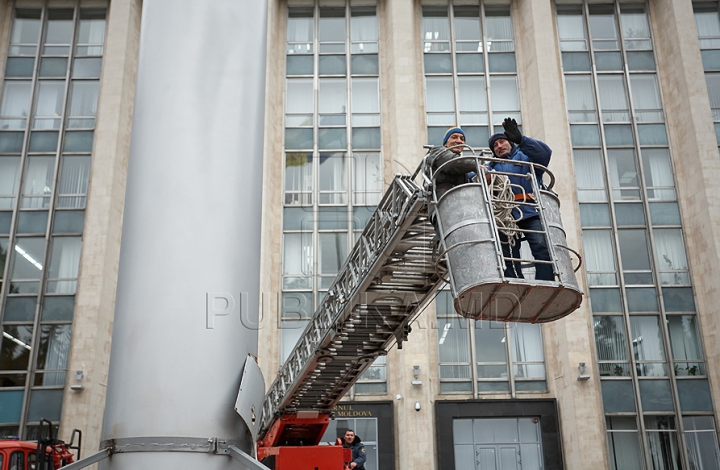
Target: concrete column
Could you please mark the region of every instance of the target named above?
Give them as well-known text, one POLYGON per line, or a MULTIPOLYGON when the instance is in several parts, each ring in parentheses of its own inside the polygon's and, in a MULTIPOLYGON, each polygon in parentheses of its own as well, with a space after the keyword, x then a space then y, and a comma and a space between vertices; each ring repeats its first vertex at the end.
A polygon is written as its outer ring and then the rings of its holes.
MULTIPOLYGON (((135 104, 133 123, 112 349, 102 439, 136 439, 150 447, 162 436, 171 436, 178 447, 198 439, 234 440, 248 453, 252 445, 247 429, 233 409, 243 364, 248 354, 257 354, 257 321, 259 290, 263 136, 266 52, 267 2, 164 0, 144 0, 135 104)), ((117 454, 100 464, 100 469, 239 468, 229 457, 195 452, 147 452, 117 454)))
MULTIPOLYGON (((562 210, 562 219, 569 246, 580 249, 582 245, 577 206, 577 193, 573 169, 572 149, 566 115, 562 73, 553 3, 528 0, 519 0, 514 7, 518 68, 522 97, 523 132, 527 135, 545 141, 554 151, 549 167, 556 177, 555 191, 559 194, 562 210)), ((592 317, 587 301, 580 309, 566 318, 543 326, 545 345, 548 387, 555 392, 561 415, 563 452, 568 469, 581 469, 586 462, 593 462, 596 468, 605 468, 607 461, 601 395, 594 370, 595 352, 592 331, 592 317), (587 372, 594 378, 587 382, 577 382, 579 362, 587 363, 587 372)), ((578 272, 580 283, 587 293, 582 272, 578 272)))
MULTIPOLYGON (((411 0, 394 0, 381 3, 380 16, 382 57, 381 70, 382 78, 381 85, 383 148, 385 159, 385 180, 388 184, 396 173, 412 173, 420 163, 425 153, 421 145, 426 144, 421 39, 421 21, 418 3, 411 0)), ((396 470, 422 469, 436 469, 433 386, 430 378, 437 364, 436 356, 431 357, 427 347, 434 341, 435 334, 429 327, 434 316, 434 306, 430 306, 416 323, 402 350, 392 349, 388 359, 388 389, 392 398, 400 394, 401 399, 395 399, 396 470), (420 375, 423 385, 412 386, 414 365, 420 366, 420 375), (415 402, 420 402, 421 410, 415 411, 415 402)))
POLYGON ((122 226, 126 179, 140 32, 141 0, 117 0, 110 4, 108 19, 93 156, 89 185, 81 261, 67 380, 62 411, 60 437, 68 441, 73 427, 83 431, 83 456, 95 451, 99 444, 105 400, 122 226), (83 370, 83 380, 75 381, 75 372, 83 370), (82 385, 83 391, 71 391, 70 385, 82 385))
POLYGON ((716 313, 716 306, 720 304, 720 200, 717 196, 717 187, 720 180, 720 162, 693 13, 692 2, 688 0, 659 0, 650 3, 655 49, 662 90, 671 150, 676 174, 678 194, 695 294, 705 352, 706 363, 715 410, 720 406, 720 319, 716 313))

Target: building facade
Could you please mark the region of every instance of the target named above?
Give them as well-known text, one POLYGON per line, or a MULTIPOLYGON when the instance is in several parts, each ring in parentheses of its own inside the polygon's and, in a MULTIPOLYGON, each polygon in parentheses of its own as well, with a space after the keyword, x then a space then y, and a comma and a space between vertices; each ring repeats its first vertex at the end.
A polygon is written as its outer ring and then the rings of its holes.
MULTIPOLYGON (((524 134, 545 142, 554 150, 549 168, 555 176, 568 243, 583 254, 579 278, 585 297, 580 309, 562 320, 542 325, 466 321, 454 313, 449 291, 443 290, 417 320, 406 343, 375 362, 339 406, 325 441, 352 427, 366 443, 369 469, 563 468, 660 469, 720 469, 717 409, 720 404, 720 323, 711 306, 720 304, 720 205, 711 194, 720 174, 720 16, 718 2, 562 0, 282 0, 269 2, 265 110, 261 293, 258 358, 268 386, 294 345, 395 173, 412 173, 422 160, 424 144, 439 144, 447 127, 462 126, 470 146, 482 149, 507 116, 517 120, 524 134)), ((3 86, 0 102, 0 320, 0 434, 33 437, 40 418, 49 418, 66 438, 74 427, 83 430, 90 447, 99 441, 105 395, 142 11, 140 0, 6 0, 0 9, 3 86)))

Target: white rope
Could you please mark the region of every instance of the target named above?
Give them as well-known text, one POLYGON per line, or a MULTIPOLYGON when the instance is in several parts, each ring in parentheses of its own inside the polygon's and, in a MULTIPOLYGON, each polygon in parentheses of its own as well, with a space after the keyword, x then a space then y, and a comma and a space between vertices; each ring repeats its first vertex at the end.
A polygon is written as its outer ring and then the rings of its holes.
POLYGON ((521 219, 516 219, 513 215, 513 210, 518 206, 514 203, 515 198, 509 178, 505 175, 500 175, 490 172, 491 179, 490 188, 492 193, 493 205, 493 213, 499 231, 506 235, 511 249, 521 235, 517 231, 517 222, 521 219))

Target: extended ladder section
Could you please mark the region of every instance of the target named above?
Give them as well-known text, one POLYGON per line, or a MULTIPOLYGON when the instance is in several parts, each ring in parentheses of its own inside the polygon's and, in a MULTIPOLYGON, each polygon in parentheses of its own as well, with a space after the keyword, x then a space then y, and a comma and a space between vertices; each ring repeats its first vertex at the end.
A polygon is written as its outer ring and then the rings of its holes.
MULTIPOLYGON (((410 324, 432 298, 443 282, 436 269, 438 264, 433 258, 433 239, 435 231, 428 218, 427 193, 408 175, 397 175, 388 189, 341 270, 299 341, 288 357, 265 397, 259 435, 265 436, 273 422, 286 415, 329 414, 334 406, 378 356, 385 355, 394 342, 400 347, 410 330, 410 324)), ((272 441, 305 445, 321 436, 306 436, 302 432, 294 438, 277 436, 272 441)))
POLYGON ((318 444, 327 425, 332 409, 377 357, 385 354, 394 343, 401 347, 409 332, 411 324, 447 279, 450 284, 457 312, 469 318, 505 321, 543 322, 557 320, 577 309, 583 297, 575 280, 573 268, 561 223, 557 196, 537 181, 533 164, 527 174, 535 196, 501 200, 483 177, 453 187, 437 198, 435 178, 447 166, 470 157, 480 175, 483 162, 493 158, 482 156, 455 157, 434 172, 424 160, 413 175, 396 175, 321 304, 279 372, 265 397, 259 428, 259 458, 272 455, 276 446, 305 446, 318 444), (548 244, 554 281, 542 281, 508 278, 503 275, 507 261, 517 261, 526 266, 534 261, 504 256, 498 230, 506 234, 523 231, 498 227, 493 210, 498 204, 511 205, 510 212, 529 204, 536 208, 543 228, 540 232, 548 244))

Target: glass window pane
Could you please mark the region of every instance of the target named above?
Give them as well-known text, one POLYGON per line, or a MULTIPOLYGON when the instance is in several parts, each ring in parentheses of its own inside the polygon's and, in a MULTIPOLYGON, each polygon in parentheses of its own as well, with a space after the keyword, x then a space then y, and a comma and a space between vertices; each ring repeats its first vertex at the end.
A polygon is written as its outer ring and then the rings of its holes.
POLYGON ((617 285, 615 259, 612 238, 612 234, 610 230, 583 230, 583 237, 584 258, 588 277, 589 285, 617 285))
MULTIPOLYGON (((0 409, 0 423, 19 423, 22 415, 22 406, 24 395, 24 390, 0 390, 0 401, 3 405, 0 409)), ((2 435, 3 438, 12 436, 12 432, 10 435, 2 435)), ((13 435, 17 438, 17 433, 13 435)))
POLYGON ((50 9, 48 12, 48 19, 46 31, 45 42, 47 44, 68 44, 72 41, 73 29, 73 9, 50 9))
POLYGON ((601 385, 603 404, 605 413, 622 412, 636 412, 634 393, 631 380, 602 380, 601 385))
MULTIPOLYGON (((71 97, 68 114, 69 117, 93 117, 97 115, 97 110, 99 87, 99 82, 95 81, 73 81, 71 85, 71 97)), ((94 120, 87 120, 87 125, 76 119, 72 121, 74 127, 94 127, 94 120)))
POLYGON ((668 315, 667 321, 670 338, 672 355, 674 360, 702 360, 703 358, 701 347, 699 340, 697 325, 697 317, 694 315, 668 315))
POLYGON ((319 75, 346 75, 346 59, 344 55, 321 55, 319 58, 319 75))
POLYGON ((285 128, 285 149, 309 149, 313 147, 313 129, 291 128, 285 128))
POLYGON ((41 77, 65 77, 67 72, 68 59, 64 57, 46 57, 41 59, 39 75, 41 77))
MULTIPOLYGON (((493 115, 501 114, 506 111, 512 112, 516 112, 520 110, 517 90, 517 76, 495 76, 490 78, 490 86, 493 111, 493 115)), ((507 116, 502 116, 501 120, 507 116)), ((494 123, 498 120, 494 118, 494 123)))
POLYGON ((669 380, 639 380, 639 386, 640 396, 644 412, 674 411, 674 407, 669 380))
POLYGON ((662 332, 659 325, 657 316, 654 315, 650 316, 630 316, 633 351, 636 360, 644 361, 649 360, 660 361, 664 361, 665 358, 662 332))
POLYGON ((673 172, 669 153, 667 149, 642 149, 642 155, 645 183, 648 189, 647 193, 650 200, 674 200, 675 196, 673 172))
MULTIPOLYGON (((654 287, 650 288, 626 288, 626 294, 629 312, 655 312, 659 311, 656 291, 654 287)), ((637 282, 637 284, 648 284, 652 282, 652 278, 648 278, 646 282, 637 282)), ((627 282, 627 276, 626 278, 626 284, 632 284, 632 282, 627 282)))
POLYGON ((35 62, 35 58, 15 57, 9 57, 6 63, 5 76, 9 78, 32 77, 35 62))
POLYGON ((286 110, 287 114, 310 114, 314 112, 313 97, 313 79, 286 79, 287 87, 286 110))
POLYGON ((21 129, 25 127, 25 121, 29 115, 30 107, 30 101, 31 83, 23 81, 5 81, 3 88, 2 104, 0 108, 0 116, 3 129, 21 129))
POLYGON ((96 8, 92 9, 84 9, 80 11, 80 17, 77 40, 78 46, 77 55, 102 55, 103 51, 102 46, 104 42, 106 26, 106 10, 101 8, 96 8))
MULTIPOLYGON (((78 272, 80 260, 82 237, 53 237, 50 264, 48 278, 57 279, 76 279, 78 276, 78 272)), ((60 288, 54 292, 74 292, 74 287, 71 288, 69 281, 67 285, 62 284, 70 290, 60 288)))
POLYGON ((35 312, 37 304, 37 296, 26 296, 21 297, 6 297, 5 310, 3 320, 10 322, 33 322, 35 318, 35 312))
POLYGON ((10 39, 11 44, 37 44, 39 41, 40 26, 41 10, 37 9, 17 9, 14 16, 12 32, 10 39))
MULTIPOLYGON (((469 332, 466 319, 458 318, 438 318, 438 345, 439 361, 442 363, 469 363, 470 359, 469 332)), ((443 375, 441 372, 441 377, 446 378, 462 378, 469 377, 469 368, 468 375, 443 375)), ((446 374, 450 371, 446 368, 445 372, 446 374)))
POLYGON ((705 470, 716 470, 720 469, 720 450, 718 447, 718 440, 712 416, 684 416, 683 420, 685 431, 685 437, 688 449, 688 457, 689 461, 697 464, 697 468, 705 470))
POLYGON ((13 208, 14 197, 16 192, 19 173, 19 169, 20 157, 0 157, 0 209, 9 209, 13 208))
POLYGON ((616 222, 620 226, 641 225, 645 226, 645 213, 642 204, 636 203, 626 204, 628 203, 618 203, 614 205, 615 209, 616 222))
POLYGON ((307 276, 312 275, 312 263, 313 259, 312 246, 312 233, 286 233, 283 237, 284 248, 283 265, 283 275, 290 275, 307 276))
POLYGON ((43 267, 45 247, 45 238, 17 238, 14 250, 14 260, 11 273, 11 279, 16 279, 20 280, 24 279, 33 280, 40 279, 43 267))
POLYGON ((317 214, 318 224, 318 230, 347 230, 349 219, 349 215, 346 207, 320 207, 317 214))
POLYGON ((28 208, 33 208, 48 207, 53 186, 53 172, 55 164, 55 157, 29 157, 23 187, 23 207, 28 208))
POLYGON ((653 51, 629 51, 626 53, 628 66, 630 71, 647 70, 655 70, 656 66, 653 51))
POLYGON ((632 129, 630 125, 605 125, 605 132, 606 142, 608 146, 630 146, 634 144, 632 129))
POLYGON ((514 53, 494 53, 488 55, 488 66, 490 72, 504 73, 511 72, 517 72, 516 66, 515 55, 514 53))
POLYGON ((578 188, 578 197, 580 201, 607 201, 602 155, 599 150, 574 150, 573 154, 574 158, 576 183, 578 188))
POLYGON ((353 113, 380 113, 379 103, 378 82, 378 78, 353 78, 351 83, 352 87, 352 91, 351 100, 353 113))
MULTIPOLYGON (((43 131, 41 132, 32 132, 31 135, 29 145, 29 152, 55 153, 57 151, 58 133, 57 131, 43 131)), ((37 123, 42 120, 35 120, 35 125, 42 125, 37 123)), ((52 126, 53 119, 50 119, 49 124, 52 126)))
POLYGON ((35 390, 31 391, 30 401, 28 411, 28 422, 38 422, 43 418, 53 421, 59 421, 61 412, 63 393, 63 389, 58 390, 35 390))
POLYGON ((565 78, 566 87, 567 105, 569 116, 571 122, 597 122, 596 111, 595 96, 590 75, 566 75, 565 78))
POLYGON ((453 85, 451 77, 426 77, 426 100, 427 112, 442 112, 451 113, 455 111, 453 92, 453 85))
POLYGON ((562 52, 562 60, 563 70, 567 72, 580 71, 590 71, 591 69, 589 54, 588 52, 562 52))
MULTIPOLYGON (((480 52, 475 54, 457 54, 456 59, 457 73, 484 73, 484 65, 483 56, 480 52)), ((426 72, 430 72, 428 69, 426 72)))
MULTIPOLYGON (((656 263, 660 271, 688 270, 688 266, 683 238, 681 229, 657 229, 654 231, 656 255, 656 263)), ((682 282, 675 282, 676 285, 682 282)))
POLYGON ((287 207, 283 209, 283 230, 313 230, 313 221, 314 217, 312 208, 306 207, 287 207))
POLYGON ((673 202, 671 203, 650 203, 650 217, 653 225, 680 225, 680 218, 678 204, 673 202))
POLYGON ((610 226, 610 216, 609 209, 607 204, 580 204, 579 206, 580 210, 581 222, 582 227, 587 227, 610 226))
POLYGON ((352 128, 352 149, 380 149, 381 144, 380 141, 381 137, 380 128, 352 128))
POLYGON ((622 361, 624 362, 628 360, 628 348, 623 317, 621 316, 594 316, 594 323, 595 340, 598 360, 603 361, 622 361))
POLYGON ((656 74, 631 74, 630 81, 632 94, 633 104, 636 111, 645 110, 649 110, 653 111, 662 110, 659 88, 656 74))
POLYGON ((614 149, 608 151, 608 160, 610 175, 610 180, 613 192, 616 198, 627 200, 639 199, 639 190, 635 189, 639 187, 638 174, 634 150, 628 149, 614 149))
POLYGON ((622 64, 622 57, 620 52, 610 52, 596 51, 594 54, 596 70, 601 71, 620 71, 623 69, 622 64))
POLYGON ((287 55, 286 70, 287 75, 312 75, 313 71, 314 59, 312 55, 287 55))
MULTIPOLYGON (((347 106, 346 99, 346 80, 341 78, 321 79, 319 82, 318 111, 322 114, 345 114, 347 106)), ((321 119, 320 125, 324 124, 321 119)))
POLYGON ((485 82, 484 77, 469 76, 467 77, 458 77, 459 104, 460 112, 487 112, 487 101, 485 91, 485 82))
POLYGON ((42 312, 41 321, 72 321, 74 308, 74 296, 45 296, 42 308, 42 312))
POLYGON ((63 151, 66 152, 91 152, 93 144, 93 131, 69 131, 65 133, 65 137, 63 151))
POLYGON ((677 386, 681 410, 684 412, 713 412, 712 401, 708 381, 705 379, 689 379, 687 380, 677 380, 677 386))
POLYGON ((48 215, 48 211, 23 211, 18 214, 18 221, 17 234, 45 234, 47 225, 48 215))
POLYGON ((0 153, 20 153, 22 149, 23 144, 24 132, 0 132, 0 153))
MULTIPOLYGON (((310 203, 309 194, 312 190, 312 154, 301 152, 287 152, 285 162, 285 192, 291 194, 286 194, 286 203, 306 204, 310 203), (301 197, 303 193, 308 195, 308 198, 301 197)), ((311 128, 309 133, 312 134, 311 128)))
POLYGON ((571 134, 571 138, 573 146, 600 146, 600 133, 597 125, 570 125, 571 134))
POLYGON ((63 156, 59 181, 57 207, 68 208, 81 208, 85 207, 90 172, 91 156, 63 156))
POLYGON ((344 42, 346 38, 346 33, 345 8, 329 8, 320 8, 320 16, 318 28, 318 37, 320 41, 337 41, 344 42))
POLYGON ((379 71, 378 54, 353 54, 351 58, 351 74, 366 74, 377 75, 379 71))
POLYGON ((592 309, 593 312, 622 312, 623 310, 620 296, 619 289, 590 289, 590 297, 592 309))
MULTIPOLYGON (((667 145, 668 141, 665 126, 664 124, 640 124, 637 126, 640 145, 667 145)), ((664 150, 662 149, 643 149, 643 152, 647 150, 664 150)))
POLYGON ((319 247, 318 262, 319 274, 334 274, 338 273, 347 256, 347 233, 319 233, 319 247))
MULTIPOLYGON (((61 325, 57 324, 55 325, 42 325, 41 329, 37 360, 37 369, 54 370, 66 370, 71 334, 72 325, 68 324, 61 325)), ((48 383, 48 379, 56 378, 46 373, 43 385, 61 385, 64 381, 60 383, 48 383)))
POLYGON ((611 470, 637 469, 642 468, 641 459, 642 452, 639 443, 639 436, 634 417, 608 417, 606 419, 607 424, 608 458, 611 470), (623 431, 627 429, 635 430, 635 432, 611 432, 616 429, 623 431))
POLYGON ((424 56, 424 69, 425 73, 452 73, 452 62, 450 54, 425 53, 424 56))
POLYGON ((499 322, 477 321, 474 323, 475 333, 476 361, 481 362, 507 362, 505 343, 505 325, 499 322))
POLYGON ((318 132, 318 147, 321 149, 342 149, 347 148, 347 133, 345 128, 321 128, 318 132))
POLYGON ((629 108, 625 88, 625 83, 622 75, 598 75, 597 79, 600 98, 600 106, 604 122, 618 122, 629 121, 629 108))
POLYGON ((74 60, 72 78, 100 78, 102 63, 102 58, 76 58, 74 60))
POLYGON ((664 288, 662 290, 665 309, 668 312, 695 312, 695 307, 692 288, 688 287, 680 288, 664 288))
POLYGON ((0 343, 0 370, 23 370, 27 369, 31 353, 33 325, 4 325, 3 330, 3 339, 0 343))

